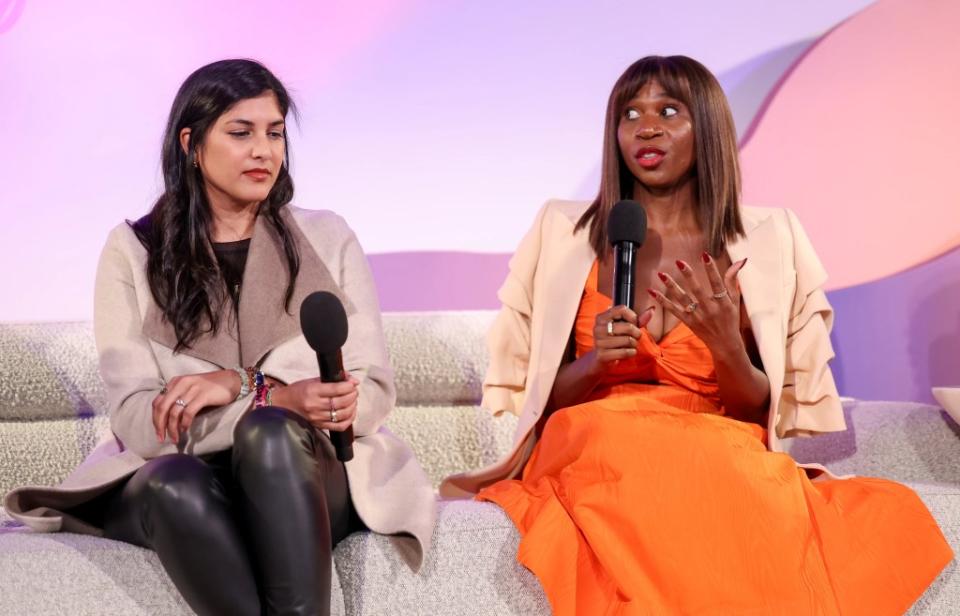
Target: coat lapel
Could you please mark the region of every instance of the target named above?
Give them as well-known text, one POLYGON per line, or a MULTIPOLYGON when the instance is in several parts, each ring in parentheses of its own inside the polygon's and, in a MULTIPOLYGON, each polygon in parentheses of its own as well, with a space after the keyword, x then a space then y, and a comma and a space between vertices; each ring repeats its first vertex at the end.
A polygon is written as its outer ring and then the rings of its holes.
POLYGON ((781 254, 776 228, 772 216, 759 219, 745 219, 746 235, 727 245, 727 251, 732 263, 747 258, 747 263, 738 275, 742 298, 767 376, 771 381, 771 390, 775 385, 778 392, 782 385, 782 378, 785 365, 783 331, 782 287, 783 289, 781 254))
POLYGON ((355 310, 288 210, 284 208, 280 211, 300 253, 300 269, 291 298, 289 312, 283 307, 287 283, 287 268, 281 240, 265 217, 258 216, 244 274, 239 307, 240 349, 244 366, 257 366, 271 349, 301 334, 299 319, 300 306, 307 296, 316 291, 328 291, 337 296, 343 303, 348 315, 355 310))
MULTIPOLYGON (((257 217, 252 235, 240 292, 239 306, 236 315, 230 302, 223 302, 220 313, 220 327, 217 332, 203 334, 187 349, 180 353, 212 363, 223 368, 258 365, 270 350, 300 334, 299 307, 306 296, 315 291, 329 291, 341 299, 349 315, 355 310, 297 224, 287 207, 281 213, 300 255, 300 269, 291 299, 289 312, 283 307, 288 278, 286 260, 279 235, 263 215, 257 217)), ((172 326, 163 316, 159 308, 151 302, 144 317, 143 331, 149 338, 171 349, 176 346, 176 337, 172 326)))

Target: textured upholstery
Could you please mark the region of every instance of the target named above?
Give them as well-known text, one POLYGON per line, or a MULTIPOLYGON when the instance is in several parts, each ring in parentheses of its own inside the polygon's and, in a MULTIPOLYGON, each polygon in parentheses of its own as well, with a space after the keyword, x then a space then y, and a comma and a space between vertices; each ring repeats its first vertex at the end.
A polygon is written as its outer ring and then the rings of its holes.
MULTIPOLYGON (((410 573, 391 549, 390 538, 361 532, 346 539, 335 551, 334 614, 548 614, 550 610, 536 579, 515 562, 518 535, 507 517, 495 506, 481 502, 442 502, 433 546, 420 573, 410 573)), ((107 425, 102 386, 97 376, 91 331, 88 323, 0 324, 0 491, 24 484, 56 484, 90 451, 107 425)), ((399 405, 386 425, 411 445, 435 485, 448 473, 490 463, 510 445, 517 418, 509 415, 496 418, 476 406, 485 362, 484 335, 493 315, 487 312, 385 314, 385 329, 397 379, 399 405)), ((70 534, 38 535, 18 526, 0 512, 0 604, 6 614, 190 614, 153 553, 118 542, 70 534)), ((960 550, 960 429, 940 408, 909 403, 857 402, 845 404, 848 432, 786 443, 797 459, 822 461, 837 472, 881 476, 909 483, 929 506, 956 551, 960 550)), ((953 563, 909 612, 914 615, 960 614, 960 577, 953 563)))

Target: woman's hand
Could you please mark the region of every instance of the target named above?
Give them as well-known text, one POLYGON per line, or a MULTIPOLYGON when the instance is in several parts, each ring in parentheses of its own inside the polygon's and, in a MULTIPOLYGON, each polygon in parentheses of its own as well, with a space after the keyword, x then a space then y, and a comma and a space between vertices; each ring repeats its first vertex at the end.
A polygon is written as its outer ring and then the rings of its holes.
POLYGON ((628 307, 622 305, 612 307, 596 316, 594 328, 594 351, 591 355, 593 360, 589 371, 595 375, 604 372, 608 363, 635 356, 642 328, 649 322, 653 314, 652 306, 647 308, 638 315, 628 307))
POLYGON ((206 408, 226 405, 234 401, 241 388, 240 376, 234 370, 219 370, 213 372, 180 376, 171 379, 152 402, 153 421, 158 441, 162 443, 168 434, 173 443, 178 443, 180 433, 189 429, 195 417, 206 408))
POLYGON ((707 253, 703 253, 702 259, 710 285, 709 289, 704 289, 695 275, 691 266, 682 260, 676 261, 682 277, 682 285, 668 274, 661 272, 657 273, 665 285, 665 293, 651 289, 650 293, 661 305, 689 327, 706 345, 715 357, 728 357, 745 351, 740 325, 740 294, 736 279, 737 274, 746 262, 746 258, 731 265, 722 277, 718 271, 715 260, 707 253))
POLYGON ((271 394, 272 404, 291 410, 301 415, 317 428, 339 432, 345 430, 353 424, 356 418, 359 382, 352 376, 348 376, 348 380, 337 383, 323 382, 318 378, 307 379, 274 388, 271 394))

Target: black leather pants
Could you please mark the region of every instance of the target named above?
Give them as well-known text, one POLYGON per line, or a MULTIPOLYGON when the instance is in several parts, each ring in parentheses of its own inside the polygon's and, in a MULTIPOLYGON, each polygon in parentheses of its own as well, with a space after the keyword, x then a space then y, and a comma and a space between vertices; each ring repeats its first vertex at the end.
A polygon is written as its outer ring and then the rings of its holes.
POLYGON ((247 414, 236 427, 234 449, 202 458, 179 453, 150 460, 125 483, 100 499, 101 521, 107 537, 155 550, 168 574, 189 605, 200 615, 329 614, 333 547, 350 532, 363 528, 351 503, 344 466, 336 460, 331 441, 297 414, 276 407, 265 407, 247 414))

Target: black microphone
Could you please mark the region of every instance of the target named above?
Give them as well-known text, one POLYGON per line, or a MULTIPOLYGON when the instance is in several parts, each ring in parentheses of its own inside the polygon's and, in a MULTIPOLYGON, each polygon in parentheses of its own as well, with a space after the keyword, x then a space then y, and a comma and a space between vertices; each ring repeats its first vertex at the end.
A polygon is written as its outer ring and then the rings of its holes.
MULTIPOLYGON (((300 322, 302 332, 308 344, 316 353, 322 382, 342 382, 348 378, 343 368, 341 348, 347 339, 348 329, 347 317, 342 302, 333 294, 324 290, 309 294, 303 301, 300 310, 300 322)), ((353 458, 352 445, 354 438, 352 425, 342 432, 330 430, 330 437, 336 451, 338 461, 345 462, 353 458)))
POLYGON ((634 258, 636 251, 644 243, 647 227, 646 212, 638 202, 631 200, 620 200, 612 207, 608 219, 608 237, 614 251, 613 294, 613 306, 624 305, 632 310, 634 303, 636 262, 634 258))

